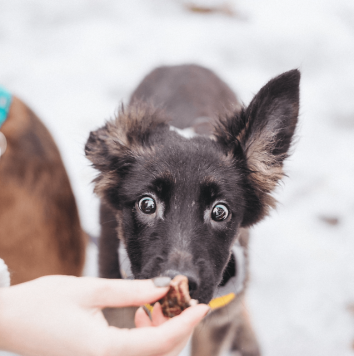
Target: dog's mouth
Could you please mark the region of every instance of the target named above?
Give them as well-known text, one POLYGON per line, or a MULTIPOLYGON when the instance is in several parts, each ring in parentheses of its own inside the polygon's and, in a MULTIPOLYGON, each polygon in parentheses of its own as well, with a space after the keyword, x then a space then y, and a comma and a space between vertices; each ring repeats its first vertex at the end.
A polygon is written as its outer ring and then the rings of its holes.
POLYGON ((158 277, 168 277, 172 279, 178 275, 183 275, 187 277, 188 281, 188 286, 190 297, 197 300, 202 303, 209 303, 211 299, 233 292, 239 292, 244 288, 245 268, 245 260, 242 247, 236 243, 233 247, 231 256, 223 272, 220 284, 217 282, 219 278, 215 277, 215 273, 210 262, 204 259, 200 259, 193 264, 192 268, 173 269, 173 268, 164 269, 164 260, 162 256, 156 256, 147 263, 139 274, 133 274, 128 256, 124 246, 119 246, 119 257, 121 274, 123 278, 134 279, 148 279, 158 277))
POLYGON ((180 272, 176 270, 168 270, 161 274, 165 277, 169 277, 172 279, 179 275, 182 275, 186 277, 188 281, 188 287, 189 293, 191 296, 197 292, 198 291, 198 287, 200 283, 200 282, 196 275, 192 273, 186 273, 180 272))
POLYGON ((212 283, 210 283, 214 278, 201 278, 197 277, 196 273, 191 272, 169 269, 159 273, 147 273, 147 271, 141 274, 136 278, 143 279, 157 279, 167 277, 172 280, 177 276, 182 276, 186 277, 186 282, 189 294, 192 299, 195 299, 202 303, 208 303, 212 299, 214 287, 212 283))

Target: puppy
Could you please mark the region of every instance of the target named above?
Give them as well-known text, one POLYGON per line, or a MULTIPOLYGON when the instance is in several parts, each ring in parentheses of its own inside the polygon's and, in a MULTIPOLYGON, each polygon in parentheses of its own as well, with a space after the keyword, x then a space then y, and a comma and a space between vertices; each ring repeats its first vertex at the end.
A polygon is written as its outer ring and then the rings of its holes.
MULTIPOLYGON (((247 265, 248 228, 261 220, 277 203, 271 194, 283 175, 283 161, 287 156, 298 118, 300 73, 295 69, 270 80, 256 95, 248 107, 241 106, 232 90, 211 71, 196 64, 157 68, 144 79, 132 95, 129 105, 121 108, 116 118, 90 134, 85 150, 87 156, 99 173, 95 181, 95 191, 101 199, 100 275, 109 278, 132 278, 141 279, 182 274, 188 277, 191 297, 207 304, 214 298, 231 291, 237 296, 228 304, 212 312, 197 329, 192 339, 192 352, 194 356, 220 355, 227 350, 245 356, 255 356, 260 354, 256 339, 244 306, 244 292, 248 278, 247 265)), ((111 324, 132 326, 133 309, 118 319, 108 312, 107 317, 111 324)))
MULTIPOLYGON (((8 267, 11 277, 11 284, 18 284, 44 275, 55 274, 81 275, 85 256, 86 235, 81 228, 75 199, 62 161, 58 150, 49 132, 33 112, 19 98, 13 97, 0 130, 2 146, 0 161, 0 258, 4 260, 8 267)), ((11 95, 7 92, 6 99, 11 99, 11 95)))

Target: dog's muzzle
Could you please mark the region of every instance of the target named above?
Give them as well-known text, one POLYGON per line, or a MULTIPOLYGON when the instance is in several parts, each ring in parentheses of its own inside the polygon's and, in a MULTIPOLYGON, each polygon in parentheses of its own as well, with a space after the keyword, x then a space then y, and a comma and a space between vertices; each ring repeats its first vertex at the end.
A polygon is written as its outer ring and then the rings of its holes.
MULTIPOLYGON (((235 275, 229 279, 225 285, 221 287, 219 286, 214 293, 213 298, 208 305, 213 309, 217 309, 230 303, 236 296, 238 294, 242 292, 245 286, 246 268, 246 261, 245 252, 242 246, 236 241, 232 248, 232 253, 235 260, 235 275)), ((131 265, 125 246, 121 242, 118 251, 121 276, 125 279, 134 279, 134 276, 131 270, 131 265)), ((164 275, 172 278, 181 273, 174 270, 167 270, 164 275)), ((191 291, 196 286, 193 286, 195 276, 191 276, 191 282, 189 285, 191 291)), ((187 277, 189 279, 188 274, 187 277)))

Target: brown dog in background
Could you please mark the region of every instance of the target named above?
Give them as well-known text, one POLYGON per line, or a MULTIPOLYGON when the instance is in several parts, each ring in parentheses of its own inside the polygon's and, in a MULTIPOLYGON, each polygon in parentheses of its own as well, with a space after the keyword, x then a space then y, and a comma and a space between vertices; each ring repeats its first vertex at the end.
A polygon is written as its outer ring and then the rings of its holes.
POLYGON ((12 285, 31 280, 38 277, 52 274, 81 275, 84 263, 85 255, 86 236, 81 228, 76 204, 66 171, 57 148, 49 132, 33 112, 19 98, 13 97, 7 118, 0 130, 6 138, 8 147, 0 159, 0 256, 6 263, 10 272, 12 285))

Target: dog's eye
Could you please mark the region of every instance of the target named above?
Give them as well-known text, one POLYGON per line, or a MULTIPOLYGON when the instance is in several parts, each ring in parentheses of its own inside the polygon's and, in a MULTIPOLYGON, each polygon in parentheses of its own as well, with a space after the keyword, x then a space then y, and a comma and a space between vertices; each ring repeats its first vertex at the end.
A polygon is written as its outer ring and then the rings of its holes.
POLYGON ((216 221, 222 221, 226 219, 228 217, 229 213, 229 212, 226 206, 222 204, 217 204, 213 209, 211 215, 213 220, 216 221))
POLYGON ((145 197, 141 199, 140 200, 138 206, 141 211, 146 214, 153 214, 156 210, 156 204, 154 200, 150 197, 145 197))

